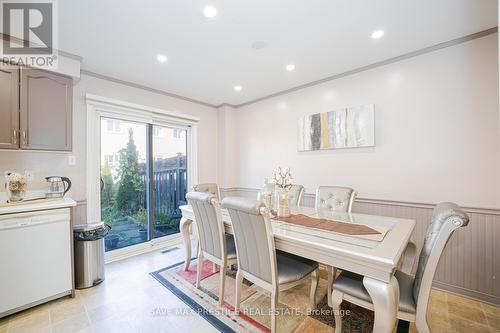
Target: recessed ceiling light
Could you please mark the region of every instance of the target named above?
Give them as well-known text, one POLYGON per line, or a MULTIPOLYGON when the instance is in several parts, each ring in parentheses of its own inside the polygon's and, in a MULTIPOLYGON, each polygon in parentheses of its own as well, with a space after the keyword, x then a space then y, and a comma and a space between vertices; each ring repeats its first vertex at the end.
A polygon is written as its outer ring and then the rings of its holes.
POLYGON ((242 90, 242 86, 240 85, 235 85, 233 89, 238 92, 242 90))
POLYGON ((163 63, 167 62, 168 59, 167 58, 165 55, 160 54, 156 56, 158 57, 157 58, 158 62, 163 63))
POLYGON ((371 38, 373 39, 377 39, 381 38, 385 34, 384 30, 376 30, 371 34, 371 38))
POLYGON ((286 70, 289 71, 294 71, 295 69, 295 65, 293 64, 289 64, 286 66, 286 70))
POLYGON ((215 7, 211 6, 207 6, 203 9, 203 13, 205 17, 210 18, 214 18, 217 14, 217 9, 215 7))

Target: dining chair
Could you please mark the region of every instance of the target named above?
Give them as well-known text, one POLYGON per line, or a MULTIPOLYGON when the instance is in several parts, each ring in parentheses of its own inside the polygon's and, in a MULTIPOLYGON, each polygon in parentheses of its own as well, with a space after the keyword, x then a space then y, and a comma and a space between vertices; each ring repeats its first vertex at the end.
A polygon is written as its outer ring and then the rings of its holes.
POLYGON ((315 208, 318 210, 323 210, 343 212, 351 212, 353 203, 357 193, 351 188, 346 187, 334 186, 319 186, 316 192, 315 208))
POLYGON ((198 184, 193 186, 193 191, 198 192, 210 193, 214 195, 215 195, 216 199, 219 200, 221 199, 220 192, 218 184, 214 183, 205 183, 201 184, 198 184))
POLYGON ((319 280, 319 272, 318 263, 304 258, 276 250, 274 240, 271 223, 268 216, 269 212, 263 202, 240 197, 225 197, 222 202, 222 207, 227 208, 230 215, 236 245, 238 266, 236 277, 236 288, 235 311, 239 313, 243 278, 272 293, 271 294, 271 332, 276 332, 277 325, 276 308, 278 304, 279 292, 289 289, 311 278, 310 303, 312 308, 316 308, 316 292, 319 280))
MULTIPOLYGON (((440 203, 434 209, 430 226, 428 227, 422 250, 419 257, 418 266, 415 277, 397 270, 395 276, 398 282, 400 297, 397 318, 411 322, 415 322, 418 333, 431 333, 427 321, 427 311, 433 278, 441 255, 448 241, 455 230, 468 224, 470 218, 460 207, 453 203, 440 203)), ((342 329, 342 319, 339 312, 341 303, 345 300, 362 307, 373 310, 371 299, 363 284, 363 276, 358 275, 344 270, 333 284, 333 307, 335 319, 335 332, 340 333, 342 329)))
MULTIPOLYGON (((319 186, 316 192, 315 205, 316 210, 323 210, 339 212, 345 212, 350 213, 352 210, 353 203, 357 193, 354 189, 348 187, 332 186, 319 186)), ((325 266, 328 274, 328 305, 332 307, 332 284, 337 272, 337 268, 330 266, 325 266)))
POLYGON ((304 192, 304 186, 297 184, 295 184, 290 187, 289 191, 289 195, 291 204, 291 206, 300 207, 302 199, 304 192))
POLYGON ((211 193, 195 192, 188 192, 186 197, 193 210, 196 220, 196 225, 198 230, 199 240, 197 266, 196 287, 199 288, 203 266, 203 260, 206 259, 220 266, 219 295, 219 305, 223 305, 224 295, 224 290, 227 266, 236 263, 236 250, 233 236, 225 233, 223 221, 218 200, 215 195, 211 193))

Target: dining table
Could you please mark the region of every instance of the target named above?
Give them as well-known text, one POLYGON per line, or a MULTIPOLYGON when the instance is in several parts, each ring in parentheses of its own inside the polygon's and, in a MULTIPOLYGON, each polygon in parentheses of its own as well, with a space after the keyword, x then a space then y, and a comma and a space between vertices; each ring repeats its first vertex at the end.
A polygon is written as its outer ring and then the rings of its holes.
MULTIPOLYGON (((407 219, 355 213, 338 212, 307 207, 293 207, 291 211, 292 216, 300 214, 313 218, 319 218, 339 223, 360 224, 380 232, 375 235, 355 235, 286 222, 287 221, 270 216, 276 249, 316 261, 319 263, 358 274, 363 276, 363 284, 372 300, 374 312, 374 320, 373 333, 388 333, 393 331, 397 323, 396 317, 399 304, 399 286, 394 274, 404 257, 404 253, 408 243, 412 240, 416 222, 412 219, 407 219)), ((185 260, 184 269, 189 270, 191 258, 191 239, 194 232, 193 224, 196 220, 192 207, 188 205, 178 207, 182 213, 180 224, 180 229, 185 249, 185 260)), ((222 216, 226 233, 232 234, 231 219, 227 210, 221 209, 222 216)))

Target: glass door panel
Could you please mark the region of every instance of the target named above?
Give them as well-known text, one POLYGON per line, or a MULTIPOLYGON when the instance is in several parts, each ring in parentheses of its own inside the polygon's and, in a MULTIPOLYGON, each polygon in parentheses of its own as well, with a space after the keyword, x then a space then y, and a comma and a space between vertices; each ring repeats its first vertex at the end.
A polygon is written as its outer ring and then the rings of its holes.
POLYGON ((180 232, 179 231, 179 224, 181 216, 181 211, 177 208, 181 205, 186 204, 185 197, 187 190, 187 160, 186 156, 187 148, 186 130, 177 128, 172 128, 153 125, 152 130, 153 180, 153 196, 152 200, 154 209, 154 214, 153 237, 156 238, 180 232))
POLYGON ((141 243, 149 240, 149 220, 147 210, 147 188, 148 184, 146 175, 148 175, 147 154, 147 124, 102 117, 101 122, 101 219, 112 228, 105 240, 106 251, 141 243))

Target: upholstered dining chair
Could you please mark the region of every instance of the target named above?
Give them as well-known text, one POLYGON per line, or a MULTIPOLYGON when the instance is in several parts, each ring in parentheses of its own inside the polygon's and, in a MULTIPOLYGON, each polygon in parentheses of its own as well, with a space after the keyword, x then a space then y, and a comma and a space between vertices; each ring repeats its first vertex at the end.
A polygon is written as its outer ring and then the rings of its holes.
POLYGON ((221 199, 220 194, 220 192, 218 184, 214 183, 206 183, 202 184, 198 184, 193 187, 193 191, 195 192, 199 192, 210 193, 214 195, 215 195, 216 199, 219 200, 221 199))
POLYGON ((311 278, 310 300, 311 308, 316 308, 315 298, 319 279, 318 264, 314 261, 275 250, 274 238, 270 221, 268 217, 268 210, 263 202, 239 197, 225 197, 222 202, 222 207, 227 208, 230 215, 234 234, 237 252, 238 270, 236 276, 236 288, 235 311, 239 311, 241 299, 241 293, 243 278, 248 280, 271 293, 271 332, 276 332, 277 326, 276 309, 280 292, 293 287, 311 278))
POLYGON ((225 231, 218 201, 215 195, 211 193, 195 192, 188 192, 186 197, 194 212, 199 238, 196 285, 199 289, 203 265, 203 260, 206 259, 220 266, 219 294, 219 304, 222 305, 224 298, 224 291, 227 266, 236 263, 236 250, 233 236, 225 233, 225 231))
MULTIPOLYGON (((357 193, 352 188, 336 186, 319 186, 316 192, 315 205, 316 210, 323 210, 341 212, 346 212, 350 213, 352 210, 353 203, 357 193)), ((336 268, 330 266, 326 266, 328 274, 328 305, 332 307, 332 284, 337 272, 336 268)))
POLYGON ((334 186, 319 186, 316 192, 315 208, 319 210, 323 210, 343 212, 351 212, 353 203, 357 193, 351 188, 346 187, 334 186))
MULTIPOLYGON (((431 223, 428 229, 420 255, 415 278, 399 270, 394 273, 398 282, 400 299, 396 318, 411 322, 415 322, 418 333, 431 333, 427 321, 427 310, 433 278, 441 255, 448 241, 455 230, 468 224, 469 218, 465 212, 454 203, 440 203, 434 209, 431 223)), ((340 333, 342 329, 342 319, 339 312, 342 300, 346 300, 359 306, 373 310, 371 299, 363 284, 363 277, 347 271, 343 271, 333 284, 333 307, 335 318, 335 332, 340 333)))
POLYGON ((291 206, 300 207, 304 191, 304 186, 297 184, 295 184, 290 187, 289 191, 289 195, 291 203, 291 206))

